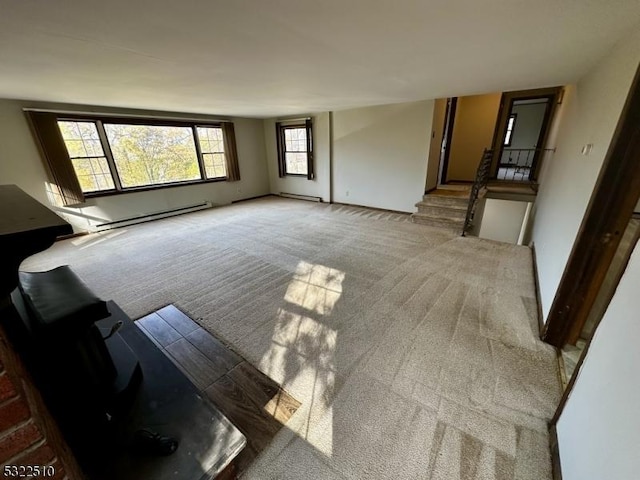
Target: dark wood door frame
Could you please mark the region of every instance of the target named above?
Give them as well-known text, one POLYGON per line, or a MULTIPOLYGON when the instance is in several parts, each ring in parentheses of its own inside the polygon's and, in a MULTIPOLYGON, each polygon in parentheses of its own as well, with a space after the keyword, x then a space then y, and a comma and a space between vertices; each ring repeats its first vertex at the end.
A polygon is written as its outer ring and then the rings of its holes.
MULTIPOLYGON (((490 178, 496 178, 498 170, 498 165, 504 148, 503 141, 506 131, 509 117, 514 101, 523 100, 542 99, 544 98, 549 99, 549 104, 544 116, 540 134, 538 141, 537 148, 541 149, 545 148, 549 135, 551 122, 554 116, 558 101, 561 96, 562 87, 547 88, 518 91, 504 92, 501 97, 500 106, 492 143, 492 147, 494 155, 490 172, 490 178)), ((533 160, 533 172, 531 176, 534 180, 537 178, 541 164, 540 159, 541 151, 537 151, 533 160)))
POLYGON ((621 239, 640 197, 640 67, 637 71, 586 211, 554 299, 542 336, 543 340, 559 348, 568 343, 575 343, 583 328, 621 239))
POLYGON ((445 122, 445 130, 444 134, 445 140, 444 152, 442 152, 440 166, 439 170, 438 185, 443 184, 447 182, 448 169, 455 119, 458 97, 452 97, 447 100, 447 110, 445 122))
MULTIPOLYGON (((555 426, 561 414, 573 388, 578 377, 578 373, 582 367, 583 363, 586 358, 590 348, 593 337, 593 333, 587 340, 586 344, 579 358, 573 373, 564 391, 559 405, 550 422, 551 426, 555 426)), ((640 235, 640 231, 634 233, 631 243, 630 250, 624 259, 624 268, 614 274, 616 277, 615 279, 616 287, 619 282, 630 259, 631 254, 638 242, 640 235)), ((598 327, 602 318, 600 318, 596 323, 593 331, 597 330, 598 327)), ((640 219, 640 214, 633 213, 633 215, 636 219, 640 219)), ((608 295, 608 301, 610 301, 613 295, 608 295)))

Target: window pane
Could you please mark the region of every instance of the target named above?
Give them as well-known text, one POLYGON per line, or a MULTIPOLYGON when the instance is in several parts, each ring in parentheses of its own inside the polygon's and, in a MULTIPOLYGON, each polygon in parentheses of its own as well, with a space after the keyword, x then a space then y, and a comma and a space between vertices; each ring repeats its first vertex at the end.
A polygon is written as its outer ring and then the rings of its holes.
POLYGON ((193 134, 190 127, 139 125, 105 124, 104 126, 123 188, 201 179, 193 134))
POLYGON ((83 192, 87 193, 105 190, 112 190, 115 188, 112 177, 110 173, 107 161, 105 157, 93 157, 91 158, 75 158, 71 160, 80 185, 83 192))
POLYGON ((223 153, 203 153, 203 157, 204 161, 206 177, 209 179, 214 178, 223 178, 227 176, 226 170, 226 166, 225 157, 223 153))
POLYGON ((516 117, 515 115, 511 115, 508 120, 508 122, 505 134, 504 145, 510 145, 513 133, 516 117))
POLYGON ((205 141, 210 142, 222 142, 223 136, 222 128, 218 127, 197 127, 198 135, 201 142, 205 141))
POLYGON ((285 151, 290 152, 307 152, 306 137, 306 128, 287 128, 284 130, 285 134, 285 151))
POLYGON ((509 145, 511 140, 512 132, 512 130, 507 130, 505 136, 504 145, 509 145))
POLYGON ((202 153, 224 153, 223 135, 222 128, 214 127, 197 127, 198 136, 202 153))
POLYGON ((285 163, 286 173, 291 174, 300 174, 307 175, 308 171, 307 158, 307 153, 293 153, 285 152, 285 163))
POLYGON ((86 193, 115 189, 114 184, 98 133, 96 123, 92 121, 58 121, 58 126, 82 190, 86 193))
POLYGON ((226 165, 224 153, 223 133, 222 128, 216 127, 197 127, 198 137, 200 142, 200 146, 204 161, 206 178, 223 178, 227 176, 226 169, 226 165))
POLYGON ((79 157, 88 157, 92 156, 96 157, 104 155, 95 122, 85 121, 59 121, 58 125, 69 154, 70 158, 79 157))

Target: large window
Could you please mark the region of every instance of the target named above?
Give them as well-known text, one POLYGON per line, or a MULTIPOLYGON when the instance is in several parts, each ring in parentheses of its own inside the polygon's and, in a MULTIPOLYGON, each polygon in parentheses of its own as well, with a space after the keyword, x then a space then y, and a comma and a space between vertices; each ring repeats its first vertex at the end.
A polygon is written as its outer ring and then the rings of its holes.
POLYGON ((313 164, 313 155, 312 128, 311 121, 308 120, 304 123, 288 124, 277 123, 276 128, 279 168, 280 176, 302 176, 310 179, 314 179, 313 164))
POLYGON ((41 145, 45 160, 66 204, 82 203, 85 196, 93 196, 191 183, 226 180, 235 181, 240 179, 233 124, 226 122, 206 125, 194 122, 65 114, 45 112, 27 112, 41 145))

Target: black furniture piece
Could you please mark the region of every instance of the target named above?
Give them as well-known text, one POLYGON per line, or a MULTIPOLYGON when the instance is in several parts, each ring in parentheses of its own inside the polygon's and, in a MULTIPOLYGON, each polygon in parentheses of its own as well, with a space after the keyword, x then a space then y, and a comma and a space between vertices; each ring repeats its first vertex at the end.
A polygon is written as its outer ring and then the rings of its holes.
POLYGON ((72 446, 80 450, 85 449, 92 451, 92 446, 85 440, 98 438, 108 442, 117 434, 117 425, 125 419, 142 378, 142 371, 136 356, 117 332, 122 323, 116 324, 107 332, 99 328, 95 322, 111 316, 106 303, 95 295, 67 265, 49 271, 30 273, 20 271, 18 288, 12 293, 12 300, 23 323, 15 329, 21 350, 26 358, 37 383, 72 446))
POLYGON ((73 234, 72 226, 15 185, 0 185, 0 253, 0 300, 4 300, 17 287, 19 265, 26 258, 50 247, 58 236, 73 234))
POLYGON ((93 480, 153 478, 157 480, 179 478, 199 480, 212 479, 221 473, 246 445, 246 439, 197 389, 113 302, 105 302, 97 297, 68 266, 64 266, 45 272, 19 272, 20 286, 11 296, 22 319, 24 344, 32 370, 46 399, 83 467, 93 480))
POLYGON ((57 237, 73 233, 69 224, 14 185, 0 185, 0 324, 9 336, 11 346, 23 359, 88 478, 97 480, 180 479, 212 479, 229 472, 231 462, 246 445, 245 437, 134 324, 115 303, 101 300, 67 267, 36 273, 17 272, 24 259, 51 246, 57 237), (145 428, 179 440, 179 447, 173 454, 166 456, 145 455, 135 450, 136 432, 145 428))
POLYGON ((247 444, 245 437, 198 389, 158 347, 142 332, 114 302, 107 302, 112 316, 97 323, 106 331, 119 322, 123 324, 118 332, 137 355, 143 372, 142 381, 122 433, 123 443, 109 455, 109 461, 99 465, 99 471, 90 473, 95 480, 140 480, 144 479, 163 480, 208 480, 220 477, 227 479, 236 477, 226 476, 233 461, 247 444), (176 452, 168 456, 141 456, 128 446, 135 438, 135 431, 145 428, 179 439, 180 443, 176 452))

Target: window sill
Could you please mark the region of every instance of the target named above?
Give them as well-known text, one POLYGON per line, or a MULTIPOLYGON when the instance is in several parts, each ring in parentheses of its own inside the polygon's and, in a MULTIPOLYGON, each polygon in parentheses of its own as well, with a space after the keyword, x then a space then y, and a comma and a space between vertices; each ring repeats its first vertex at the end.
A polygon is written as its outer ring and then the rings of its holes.
POLYGON ((292 174, 286 173, 285 172, 284 177, 304 178, 306 179, 309 176, 306 174, 292 174))
POLYGON ((130 193, 143 192, 162 189, 204 184, 222 182, 228 181, 226 177, 224 178, 217 178, 213 179, 179 182, 167 183, 165 184, 126 188, 121 190, 113 190, 96 192, 84 193, 84 197, 88 199, 95 198, 126 194, 130 193))

